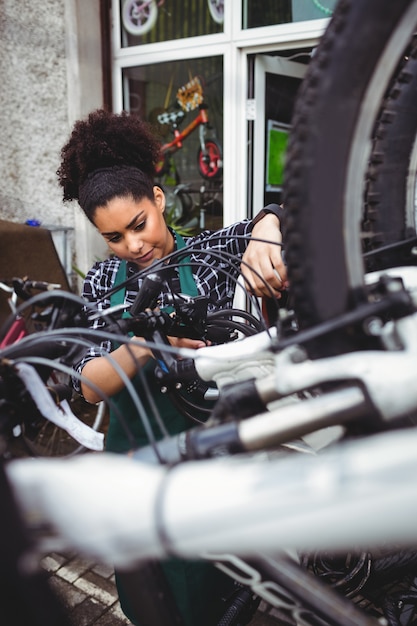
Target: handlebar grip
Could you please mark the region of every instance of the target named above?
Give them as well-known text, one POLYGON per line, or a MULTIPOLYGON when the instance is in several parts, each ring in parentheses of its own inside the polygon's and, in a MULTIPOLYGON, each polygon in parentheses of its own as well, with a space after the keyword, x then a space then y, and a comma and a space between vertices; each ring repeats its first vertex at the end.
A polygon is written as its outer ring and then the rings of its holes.
POLYGON ((40 291, 48 291, 61 288, 61 285, 57 283, 50 283, 43 281, 26 281, 26 285, 31 289, 32 289, 40 291))
POLYGON ((62 288, 60 284, 51 283, 44 281, 40 281, 25 279, 13 278, 12 282, 14 291, 19 298, 25 301, 29 299, 33 295, 32 292, 33 290, 38 291, 49 291, 62 288))

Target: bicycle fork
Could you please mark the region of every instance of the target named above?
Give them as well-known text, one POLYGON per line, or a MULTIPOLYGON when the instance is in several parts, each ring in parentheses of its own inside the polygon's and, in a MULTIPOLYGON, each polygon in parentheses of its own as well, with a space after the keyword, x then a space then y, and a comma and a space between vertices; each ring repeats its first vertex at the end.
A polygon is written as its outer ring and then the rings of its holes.
POLYGON ((202 107, 200 110, 200 114, 199 116, 201 120, 199 130, 199 137, 201 149, 203 153, 205 159, 209 158, 208 152, 206 148, 206 144, 205 139, 207 128, 209 122, 207 113, 207 109, 202 107))

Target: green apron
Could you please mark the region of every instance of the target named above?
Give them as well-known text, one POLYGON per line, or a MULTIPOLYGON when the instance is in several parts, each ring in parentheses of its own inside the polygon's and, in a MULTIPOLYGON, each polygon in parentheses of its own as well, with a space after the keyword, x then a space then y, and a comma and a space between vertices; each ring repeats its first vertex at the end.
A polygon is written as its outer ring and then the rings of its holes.
MULTIPOLYGON (((173 435, 190 428, 191 423, 172 405, 168 395, 161 392, 154 374, 156 361, 151 358, 142 370, 149 390, 163 420, 169 434, 173 435)), ((118 406, 130 431, 134 438, 137 447, 147 445, 149 441, 135 406, 128 391, 124 389, 113 396, 113 400, 118 406)), ((110 411, 110 420, 106 443, 106 450, 114 452, 126 452, 132 447, 124 428, 116 414, 110 411)), ((185 257, 179 265, 179 273, 181 292, 191 296, 197 296, 198 292, 189 263, 189 257, 185 257)), ((146 414, 149 419, 155 438, 160 439, 162 435, 145 394, 141 394, 141 398, 146 414)), ((122 284, 126 279, 126 262, 122 261, 116 276, 114 286, 122 284)), ((110 305, 113 306, 124 303, 125 290, 122 289, 111 295, 110 305)), ((142 388, 141 377, 137 374, 131 381, 139 392, 142 388)), ((176 232, 177 246, 179 250, 186 246, 180 235, 176 232)))
MULTIPOLYGON (((221 608, 220 594, 224 575, 211 564, 201 561, 184 561, 177 559, 170 559, 161 563, 164 574, 186 626, 210 626, 217 622, 221 608)), ((181 414, 172 404, 167 394, 162 394, 154 374, 156 363, 152 358, 142 370, 151 394, 168 432, 173 435, 188 429, 192 426, 191 421, 181 414)), ((124 389, 112 397, 134 438, 137 447, 148 445, 149 441, 128 391, 124 389)), ((115 412, 110 411, 110 419, 106 442, 106 451, 124 453, 131 449, 132 445, 115 412)), ((125 587, 132 589, 132 576, 134 584, 135 571, 126 573, 116 572, 116 581, 121 607, 132 623, 138 626, 151 626, 134 620, 125 587)), ((179 273, 181 292, 192 296, 199 295, 197 290, 187 256, 179 265, 179 273)), ((162 435, 145 395, 141 393, 141 399, 156 439, 160 439, 162 435)), ((122 261, 113 286, 121 285, 126 278, 126 262, 122 261)), ((124 302, 125 290, 121 289, 111 296, 111 306, 124 302)), ((131 381, 139 392, 142 388, 142 381, 137 374, 131 381)), ((177 248, 182 248, 186 245, 180 235, 176 232, 177 248)), ((137 581, 141 580, 138 568, 137 581)), ((140 595, 140 587, 136 592, 140 595)))

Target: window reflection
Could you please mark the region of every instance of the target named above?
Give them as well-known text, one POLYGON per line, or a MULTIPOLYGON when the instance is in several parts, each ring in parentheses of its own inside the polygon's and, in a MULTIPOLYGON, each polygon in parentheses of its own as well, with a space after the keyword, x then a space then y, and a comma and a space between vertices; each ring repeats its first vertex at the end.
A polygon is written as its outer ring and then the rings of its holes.
POLYGON ((161 142, 161 161, 158 166, 158 181, 167 193, 168 203, 167 209, 180 224, 198 230, 205 228, 216 228, 222 225, 223 205, 223 156, 222 152, 223 136, 223 66, 222 57, 207 58, 157 64, 127 68, 123 71, 126 99, 124 108, 150 122, 161 142))
POLYGON ((243 18, 242 25, 242 29, 248 29, 276 24, 295 22, 307 20, 329 18, 331 15, 336 4, 337 0, 242 0, 242 14, 243 18))

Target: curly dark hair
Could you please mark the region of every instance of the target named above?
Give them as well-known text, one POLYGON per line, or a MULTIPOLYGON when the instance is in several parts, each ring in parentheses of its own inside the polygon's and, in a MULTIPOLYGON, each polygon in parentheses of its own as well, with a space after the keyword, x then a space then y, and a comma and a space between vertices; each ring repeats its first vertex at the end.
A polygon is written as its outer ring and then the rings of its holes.
POLYGON ((160 154, 160 143, 151 130, 149 125, 137 116, 123 112, 118 114, 99 109, 90 113, 87 118, 76 122, 68 142, 64 145, 61 151, 61 164, 57 172, 59 183, 63 190, 63 201, 79 200, 80 188, 90 174, 98 170, 115 166, 125 166, 136 168, 146 177, 152 180, 155 174, 155 167, 160 154))

